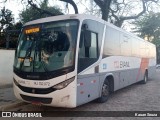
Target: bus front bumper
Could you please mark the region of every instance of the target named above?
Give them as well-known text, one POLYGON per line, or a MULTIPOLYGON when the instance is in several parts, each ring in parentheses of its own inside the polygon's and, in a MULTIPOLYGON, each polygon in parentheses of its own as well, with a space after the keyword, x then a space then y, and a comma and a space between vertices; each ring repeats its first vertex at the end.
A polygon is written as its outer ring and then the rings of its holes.
POLYGON ((48 106, 61 107, 72 108, 76 107, 76 91, 75 80, 66 87, 60 90, 57 90, 47 94, 39 94, 29 93, 22 91, 13 81, 13 85, 14 93, 17 99, 21 99, 20 100, 34 104, 40 104, 48 106))

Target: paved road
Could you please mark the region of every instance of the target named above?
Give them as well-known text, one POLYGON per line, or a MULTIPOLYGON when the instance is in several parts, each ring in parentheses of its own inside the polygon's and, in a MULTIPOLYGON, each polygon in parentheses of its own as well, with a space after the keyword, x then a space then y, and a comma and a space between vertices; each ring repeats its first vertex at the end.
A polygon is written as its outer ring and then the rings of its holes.
MULTIPOLYGON (((139 84, 138 83, 117 91, 114 94, 111 95, 110 99, 108 100, 108 102, 101 104, 100 103, 96 103, 95 101, 92 101, 92 102, 86 104, 73 109, 55 108, 54 107, 48 107, 48 106, 36 106, 36 105, 28 104, 28 105, 22 106, 12 109, 13 111, 62 111, 62 110, 66 110, 66 111, 160 111, 160 70, 157 70, 156 75, 154 76, 154 78, 149 80, 148 83, 144 85, 144 84, 139 84)), ((81 118, 67 118, 68 120, 73 120, 73 119, 81 119, 81 118)), ((138 120, 139 118, 127 118, 132 120, 135 119, 138 120)), ((118 120, 123 120, 124 118, 118 118, 118 120)), ((109 118, 109 120, 113 120, 114 118, 109 118)), ((87 118, 87 120, 93 119, 92 118, 87 118)), ((153 118, 147 118, 147 119, 152 120, 153 118)), ((144 120, 146 120, 146 118, 140 118, 144 120)), ((159 120, 160 118, 154 118, 155 119, 159 120)), ((59 118, 59 119, 66 119, 66 118, 59 118)), ((99 118, 101 120, 101 119, 105 119, 105 118, 99 118)))
POLYGON ((0 107, 2 105, 6 105, 12 103, 14 103, 16 100, 17 102, 17 100, 14 95, 12 86, 10 85, 3 87, 0 88, 0 107))

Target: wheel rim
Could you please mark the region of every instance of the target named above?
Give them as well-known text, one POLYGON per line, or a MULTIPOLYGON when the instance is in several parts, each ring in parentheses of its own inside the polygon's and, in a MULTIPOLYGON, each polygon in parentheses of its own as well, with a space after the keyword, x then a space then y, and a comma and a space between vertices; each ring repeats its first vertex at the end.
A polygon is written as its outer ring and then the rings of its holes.
POLYGON ((102 96, 108 96, 109 94, 109 86, 104 83, 102 89, 102 96))
POLYGON ((145 74, 144 81, 147 82, 147 76, 145 74))

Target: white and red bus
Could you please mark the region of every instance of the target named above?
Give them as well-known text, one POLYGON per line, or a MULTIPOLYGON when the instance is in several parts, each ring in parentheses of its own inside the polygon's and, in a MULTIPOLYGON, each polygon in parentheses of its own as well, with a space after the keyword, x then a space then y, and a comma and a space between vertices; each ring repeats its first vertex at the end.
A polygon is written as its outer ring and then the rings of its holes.
POLYGON ((19 38, 18 47, 15 54, 14 69, 14 92, 16 97, 21 100, 32 103, 60 107, 67 107, 72 108, 78 106, 96 99, 100 102, 106 102, 110 93, 117 90, 137 82, 146 83, 149 77, 155 73, 156 67, 156 47, 152 44, 103 20, 89 15, 78 15, 63 15, 39 19, 29 22, 24 25, 19 38))

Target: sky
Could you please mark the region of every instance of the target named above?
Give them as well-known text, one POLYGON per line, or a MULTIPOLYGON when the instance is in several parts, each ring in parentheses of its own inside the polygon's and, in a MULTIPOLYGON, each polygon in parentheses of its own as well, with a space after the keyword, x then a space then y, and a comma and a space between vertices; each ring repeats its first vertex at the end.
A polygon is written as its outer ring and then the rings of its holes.
MULTIPOLYGON (((7 9, 11 10, 14 16, 15 20, 15 22, 18 22, 19 20, 19 15, 20 11, 22 11, 26 6, 27 5, 22 5, 21 1, 20 3, 21 0, 7 0, 7 2, 5 3, 0 3, 0 7, 1 9, 4 5, 7 9)), ((91 5, 88 3, 92 0, 81 0, 82 2, 80 3, 78 2, 79 0, 74 0, 77 5, 78 3, 78 7, 79 13, 83 14, 83 12, 84 14, 87 6, 89 8, 91 5)), ((58 0, 49 0, 49 6, 57 5, 58 6, 62 9, 64 10, 65 8, 66 3, 64 2, 62 2, 58 0)), ((72 6, 69 4, 69 14, 74 14, 74 10, 72 6)), ((129 24, 128 26, 127 24, 127 28, 126 25, 125 26, 125 27, 128 32, 129 31, 131 30, 127 30, 127 29, 131 29, 130 28, 129 24)), ((5 0, 0 0, 0 2, 3 1, 5 0)), ((44 1, 42 0, 36 0, 39 1, 44 1)), ((25 1, 27 0, 23 0, 25 1)))
MULTIPOLYGON (((16 22, 17 22, 21 19, 19 19, 19 14, 26 6, 27 5, 22 5, 21 1, 20 3, 21 0, 7 0, 7 2, 5 3, 0 3, 0 8, 3 8, 5 5, 6 9, 7 9, 11 10, 13 15, 14 15, 15 21, 16 22)), ((79 13, 81 13, 81 14, 85 13, 86 7, 87 6, 88 8, 90 0, 82 0, 82 2, 81 3, 77 2, 80 0, 74 0, 78 7, 79 13)), ((58 6, 63 10, 64 10, 63 12, 65 12, 65 5, 67 4, 64 2, 62 2, 58 0, 49 0, 49 6, 56 5, 54 6, 58 6)), ((69 4, 68 3, 69 11, 68 9, 69 14, 74 14, 74 10, 72 6, 69 4)), ((128 31, 131 31, 130 27, 131 28, 129 24, 128 23, 126 27, 126 23, 125 26, 122 28, 128 31)), ((5 0, 0 0, 0 2, 3 1, 5 0)), ((42 0, 37 0, 40 1, 44 1, 42 0)))
MULTIPOLYGON (((23 11, 23 6, 20 2, 16 2, 16 0, 9 0, 5 3, 0 3, 0 8, 3 8, 5 5, 5 8, 11 10, 13 14, 16 21, 18 21, 19 15, 19 13, 22 9, 23 11)), ((2 1, 4 0, 0 0, 1 1, 2 1)))
MULTIPOLYGON (((19 15, 20 11, 22 11, 26 6, 27 5, 22 5, 21 1, 20 3, 21 0, 7 0, 6 4, 1 2, 5 0, 0 0, 0 9, 4 7, 4 5, 7 9, 11 10, 14 16, 15 20, 15 22, 18 22, 19 20, 19 15)), ((79 13, 85 13, 86 6, 89 6, 89 1, 92 1, 90 0, 81 0, 83 2, 81 3, 78 2, 79 0, 74 0, 77 5, 78 3, 78 7, 79 13)), ((49 0, 49 6, 57 5, 58 6, 63 10, 65 9, 65 7, 66 3, 64 2, 62 2, 58 0, 49 0)), ((124 24, 124 28, 122 28, 128 31, 131 31, 131 27, 132 27, 134 26, 126 22, 126 24, 124 24)), ((149 9, 152 9, 154 11, 160 11, 160 6, 155 6, 155 5, 151 8, 149 9)), ((69 14, 74 14, 74 10, 72 6, 70 4, 69 6, 69 14)), ((136 10, 132 11, 133 13, 135 12, 136 14, 136 11, 140 10, 140 7, 139 9, 137 5, 136 10)), ((44 1, 42 0, 36 0, 39 1, 44 1)), ((129 0, 127 1, 131 1, 133 0, 129 0)), ((23 0, 25 1, 27 0, 23 0)), ((136 1, 138 0, 134 0, 136 1)))
MULTIPOLYGON (((19 21, 19 15, 20 11, 22 11, 26 6, 21 4, 21 2, 17 2, 21 0, 9 0, 5 3, 3 3, 1 2, 5 0, 0 0, 0 8, 3 8, 5 5, 5 8, 11 10, 14 16, 15 20, 15 21, 19 21)), ((55 5, 56 6, 60 6, 61 9, 65 9, 65 3, 63 2, 58 1, 60 0, 49 0, 49 6, 55 5)), ((80 6, 77 6, 81 9, 79 9, 79 13, 84 13, 85 9, 84 5, 80 4, 77 4, 80 6)), ((74 14, 74 10, 72 6, 70 4, 69 6, 69 14, 74 14)), ((43 0, 38 0, 41 1, 43 0)))

